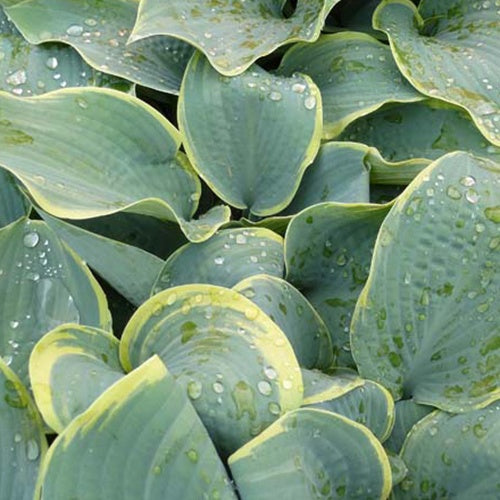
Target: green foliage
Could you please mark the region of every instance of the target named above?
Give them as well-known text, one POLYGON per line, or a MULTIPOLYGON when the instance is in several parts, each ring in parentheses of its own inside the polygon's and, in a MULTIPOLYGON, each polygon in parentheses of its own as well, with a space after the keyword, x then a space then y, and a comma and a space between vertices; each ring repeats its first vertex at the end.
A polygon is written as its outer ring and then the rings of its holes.
POLYGON ((497 474, 500 464, 500 121, 499 67, 500 29, 498 1, 437 0, 0 0, 0 378, 0 500, 106 500, 291 499, 492 499, 500 496, 497 474))

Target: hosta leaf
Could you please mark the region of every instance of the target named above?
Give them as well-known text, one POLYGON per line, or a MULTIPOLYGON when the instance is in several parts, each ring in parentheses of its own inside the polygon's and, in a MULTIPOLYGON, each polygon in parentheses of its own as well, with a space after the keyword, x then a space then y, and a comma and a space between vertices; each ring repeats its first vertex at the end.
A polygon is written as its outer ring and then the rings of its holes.
POLYGON ((286 230, 291 219, 291 216, 275 216, 271 217, 262 218, 256 221, 253 221, 246 218, 243 218, 236 222, 237 225, 241 225, 243 227, 255 227, 268 229, 284 237, 286 230))
POLYGON ((63 244, 44 222, 21 219, 0 231, 0 352, 4 360, 17 374, 26 385, 28 377, 28 359, 34 345, 45 333, 63 323, 69 322, 80 323, 110 330, 110 318, 105 296, 98 284, 79 257, 63 244))
POLYGON ((179 122, 185 149, 194 168, 220 198, 237 208, 250 210, 256 215, 271 215, 280 211, 290 202, 297 189, 304 171, 314 158, 319 148, 321 133, 321 101, 319 91, 312 81, 306 76, 283 78, 272 75, 257 66, 235 78, 220 76, 210 65, 207 59, 197 52, 189 63, 182 86, 179 104, 179 122))
MULTIPOLYGON (((323 143, 314 162, 306 171, 294 199, 281 214, 295 214, 306 208, 316 204, 329 201, 347 203, 368 203, 375 184, 407 185, 421 170, 430 164, 431 160, 421 159, 412 159, 396 162, 389 162, 382 157, 376 148, 353 142, 332 142, 323 143)), ((259 224, 268 226, 273 218, 263 219, 259 224)), ((280 218, 276 217, 273 223, 278 224, 280 218)))
POLYGON ((384 444, 386 448, 391 450, 396 453, 399 453, 406 437, 414 425, 433 410, 431 406, 420 405, 411 400, 400 400, 395 403, 395 416, 394 425, 390 436, 384 444))
POLYGON ((4 499, 31 500, 35 489, 39 467, 47 449, 47 444, 38 412, 27 391, 17 376, 8 367, 0 358, 0 434, 1 438, 0 459, 2 466, 0 470, 0 497, 4 499))
POLYGON ((374 27, 385 32, 388 36, 395 59, 404 76, 423 94, 453 103, 467 110, 482 133, 493 143, 500 147, 499 118, 500 90, 497 83, 500 79, 498 60, 500 49, 500 32, 497 16, 498 7, 493 1, 473 2, 466 0, 423 0, 418 10, 410 0, 383 0, 376 10, 373 19, 374 27))
POLYGON ((452 415, 438 411, 429 415, 415 425, 404 444, 401 455, 408 468, 408 475, 394 491, 395 499, 434 498, 453 498, 459 500, 467 500, 473 498, 489 499, 498 498, 498 472, 500 465, 500 404, 496 403, 486 408, 459 415, 452 415))
POLYGON ((408 469, 406 465, 400 456, 391 452, 386 450, 387 455, 390 463, 391 468, 392 482, 393 487, 398 484, 402 482, 408 473, 408 469))
POLYGON ((118 291, 124 297, 137 306, 149 298, 152 287, 164 263, 163 260, 139 248, 116 241, 90 232, 52 217, 42 212, 42 216, 51 228, 93 269, 118 291))
POLYGON ((189 220, 196 209, 200 191, 200 182, 182 154, 177 152, 180 142, 179 134, 173 126, 155 110, 136 98, 113 90, 84 88, 86 89, 65 89, 27 100, 0 93, 0 106, 2 113, 0 123, 0 164, 19 178, 39 205, 50 214, 64 218, 80 219, 100 216, 126 210, 155 216, 159 218, 177 221, 190 239, 197 241, 208 238, 229 216, 228 207, 216 207, 197 221, 189 220), (52 117, 50 127, 45 126, 47 115, 52 117))
POLYGON ((0 90, 10 91, 16 95, 31 96, 66 87, 87 86, 96 86, 111 87, 119 90, 130 91, 131 87, 130 83, 119 78, 96 71, 85 63, 78 53, 68 46, 52 43, 35 46, 26 41, 6 16, 0 6, 0 76, 0 90))
POLYGON ((125 212, 119 212, 110 215, 93 219, 80 220, 75 222, 81 228, 108 238, 116 240, 126 244, 138 247, 163 259, 166 258, 188 241, 178 225, 174 223, 157 219, 153 217, 125 212))
POLYGON ((274 276, 258 275, 244 279, 232 288, 252 301, 276 323, 289 339, 300 366, 307 368, 318 368, 326 369, 332 366, 334 359, 330 335, 323 321, 305 297, 296 289, 283 279, 274 276))
POLYGON ((224 468, 206 431, 184 393, 159 359, 155 356, 108 389, 82 414, 73 420, 52 445, 42 467, 37 499, 44 500, 78 498, 82 500, 94 500, 102 497, 111 500, 154 500, 160 498, 203 498, 205 493, 224 500, 236 498, 224 468))
POLYGON ((245 500, 270 500, 275 498, 277 492, 285 498, 294 500, 325 497, 334 499, 341 498, 379 499, 388 497, 391 487, 391 472, 389 462, 381 445, 365 427, 341 416, 327 411, 315 409, 300 409, 287 414, 229 458, 229 464, 240 493, 245 500))
POLYGON ((120 358, 125 369, 136 367, 154 353, 159 355, 180 384, 187 392, 216 445, 223 454, 230 454, 268 426, 281 415, 301 405, 303 387, 299 366, 287 338, 274 322, 249 300, 234 291, 211 285, 183 285, 157 294, 139 308, 125 329, 120 346, 120 358))
POLYGON ((353 370, 340 368, 334 371, 335 376, 328 375, 317 370, 302 369, 302 373, 304 388, 304 394, 303 405, 307 405, 340 397, 358 387, 362 387, 364 383, 364 379, 360 378, 358 374, 353 370))
POLYGON ((118 357, 118 339, 108 332, 94 328, 71 324, 67 324, 56 328, 43 337, 35 346, 30 358, 29 369, 30 379, 35 401, 46 423, 58 434, 78 415, 87 409, 93 401, 111 385, 124 376, 118 357))
POLYGON ((390 434, 394 423, 394 402, 389 392, 381 385, 369 380, 359 379, 356 384, 352 381, 351 385, 345 385, 346 375, 341 373, 338 375, 334 372, 334 376, 322 375, 321 380, 321 391, 314 384, 308 388, 308 384, 317 383, 318 376, 304 376, 304 406, 323 409, 339 414, 368 427, 381 442, 385 441, 390 434))
POLYGON ((0 168, 0 227, 3 227, 28 214, 30 210, 30 205, 19 189, 13 176, 2 168, 0 168))
POLYGON ((157 37, 127 45, 127 40, 134 23, 138 6, 138 0, 91 0, 84 2, 77 0, 28 0, 21 2, 13 2, 9 0, 0 0, 6 11, 26 39, 33 44, 52 41, 62 42, 71 46, 79 52, 88 64, 97 69, 126 79, 147 87, 174 94, 178 92, 184 69, 193 51, 192 47, 180 40, 164 37, 157 37))
POLYGON ((408 83, 400 73, 387 46, 367 34, 352 32, 345 32, 324 36, 312 44, 295 44, 285 55, 279 68, 280 73, 287 75, 299 72, 309 75, 319 87, 322 97, 324 118, 323 139, 331 139, 339 135, 346 126, 357 118, 368 114, 388 102, 409 102, 424 99, 421 95, 408 83))
POLYGON ((369 202, 369 180, 370 171, 364 160, 367 155, 367 147, 360 144, 337 142, 331 142, 322 144, 313 163, 306 171, 296 194, 293 200, 283 213, 288 214, 296 214, 302 210, 320 202, 333 201, 346 203, 369 202))
POLYGON ((386 205, 322 203, 304 210, 294 217, 287 230, 285 241, 285 251, 287 274, 287 279, 302 292, 320 314, 330 332, 334 348, 338 355, 338 363, 342 366, 353 366, 353 361, 350 353, 349 338, 349 327, 356 300, 368 276, 372 248, 380 225, 389 210, 390 206, 386 205))
POLYGON ((260 0, 248 2, 241 1, 177 0, 166 2, 159 0, 141 0, 137 21, 129 40, 141 40, 156 35, 170 35, 187 41, 203 52, 217 71, 223 74, 233 76, 241 73, 260 57, 269 54, 282 45, 300 40, 313 41, 318 38, 325 19, 329 11, 340 0, 298 0, 296 9, 290 17, 285 18, 282 9, 285 2, 281 0, 260 0))
POLYGON ((382 226, 375 247, 369 281, 358 301, 351 326, 351 341, 354 357, 361 375, 381 383, 392 392, 395 399, 412 398, 418 403, 429 404, 449 411, 458 412, 484 406, 499 396, 498 379, 499 318, 500 274, 495 272, 499 265, 500 225, 500 167, 492 162, 475 158, 465 153, 452 153, 436 161, 419 175, 398 199, 382 226))
POLYGON ((235 285, 241 280, 250 276, 263 273, 283 278, 284 271, 283 238, 268 229, 260 228, 237 228, 221 230, 208 240, 198 244, 188 243, 175 252, 168 258, 159 275, 154 287, 153 293, 175 286, 192 283, 204 283, 223 286, 229 288, 235 285))
POLYGON ((463 150, 477 155, 494 159, 500 159, 500 148, 491 145, 479 132, 466 113, 459 108, 434 100, 427 100, 422 102, 396 105, 389 105, 370 115, 359 119, 348 127, 340 136, 341 140, 358 141, 377 148, 385 159, 389 161, 401 161, 413 158, 434 160, 447 153, 459 150, 463 150))

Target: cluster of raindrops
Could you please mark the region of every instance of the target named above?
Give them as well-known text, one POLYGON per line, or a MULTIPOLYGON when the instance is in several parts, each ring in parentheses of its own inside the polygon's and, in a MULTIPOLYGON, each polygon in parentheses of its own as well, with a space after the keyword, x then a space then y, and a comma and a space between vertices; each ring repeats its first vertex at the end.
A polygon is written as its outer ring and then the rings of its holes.
POLYGON ((265 101, 267 99, 273 102, 277 103, 285 99, 289 99, 291 94, 298 96, 301 100, 304 107, 308 110, 314 110, 317 105, 316 91, 304 78, 296 74, 289 78, 284 78, 272 75, 262 71, 253 70, 249 71, 234 79, 226 76, 221 76, 220 81, 227 84, 230 84, 239 80, 247 88, 258 93, 259 100, 265 101))

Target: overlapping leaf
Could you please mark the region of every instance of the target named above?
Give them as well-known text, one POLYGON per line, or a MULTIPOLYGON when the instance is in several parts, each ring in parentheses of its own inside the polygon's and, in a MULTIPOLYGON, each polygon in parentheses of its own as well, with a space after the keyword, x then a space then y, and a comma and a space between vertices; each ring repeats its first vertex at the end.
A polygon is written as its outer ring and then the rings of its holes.
POLYGON ((395 59, 402 73, 422 93, 457 105, 467 110, 480 130, 489 141, 500 147, 499 121, 500 117, 500 90, 497 83, 500 79, 498 60, 500 45, 500 31, 498 21, 498 5, 493 1, 471 2, 467 0, 423 0, 418 10, 410 0, 383 0, 375 12, 373 19, 374 27, 385 32, 388 36, 395 59))
POLYGON ((401 455, 408 468, 408 475, 394 491, 395 499, 434 498, 432 497, 467 499, 472 498, 496 498, 498 494, 498 471, 500 467, 500 406, 498 402, 486 408, 459 415, 451 415, 444 412, 434 412, 416 424, 405 442, 401 455))
POLYGON ((83 413, 72 421, 51 447, 42 468, 37 498, 43 500, 81 497, 88 499, 106 498, 119 500, 152 500, 167 496, 174 498, 202 498, 207 491, 216 498, 223 500, 236 498, 224 468, 206 431, 184 393, 159 359, 155 357, 148 361, 108 389, 83 413))
POLYGON ((327 369, 331 367, 334 361, 334 354, 329 333, 323 321, 305 297, 296 289, 286 281, 271 275, 258 275, 244 279, 232 288, 252 301, 272 319, 286 335, 290 342, 299 363, 302 367, 311 368, 327 369))
POLYGON ((137 306, 143 303, 149 296, 154 283, 164 264, 163 260, 139 248, 95 234, 42 213, 44 219, 56 234, 83 258, 87 263, 91 267, 120 293, 132 303, 137 306), (131 270, 140 270, 140 273, 131 272, 131 270))
POLYGON ((87 88, 83 89, 65 89, 27 100, 0 93, 0 164, 17 176, 44 210, 58 217, 78 219, 100 216, 126 210, 155 216, 159 218, 177 221, 190 239, 197 241, 208 238, 230 216, 227 207, 215 207, 197 220, 190 220, 196 209, 201 188, 199 180, 182 154, 178 152, 180 137, 175 128, 155 110, 136 98, 112 90, 87 88), (47 114, 52 117, 50 127, 44 126, 47 114))
POLYGON ((28 214, 30 209, 30 205, 26 198, 24 197, 16 183, 15 178, 9 173, 3 169, 0 168, 0 227, 3 227, 28 214))
POLYGON ((286 498, 296 499, 303 498, 363 498, 368 499, 387 498, 391 488, 391 473, 388 460, 380 444, 367 428, 346 418, 327 411, 315 409, 300 409, 287 414, 257 437, 239 450, 229 458, 229 466, 242 497, 248 500, 270 500, 275 498, 277 490, 286 498))
POLYGON ((188 243, 172 254, 165 263, 159 274, 153 290, 154 294, 170 287, 192 283, 204 283, 228 287, 234 286, 241 280, 250 276, 263 273, 273 276, 282 277, 284 273, 283 239, 272 231, 262 228, 238 228, 221 230, 207 241, 198 244, 188 243))
POLYGON ((138 309, 128 324, 123 334, 120 347, 120 357, 123 367, 128 370, 139 365, 152 354, 158 354, 188 394, 217 447, 225 455, 230 454, 268 426, 281 415, 301 405, 303 388, 300 368, 288 339, 275 323, 254 304, 237 292, 217 286, 197 284, 175 287, 155 295, 138 309))
POLYGON ((141 0, 138 16, 130 40, 134 41, 146 39, 155 35, 170 35, 187 41, 202 51, 217 71, 225 75, 233 76, 241 73, 257 59, 272 52, 282 45, 296 41, 313 41, 318 38, 325 19, 330 10, 340 0, 299 0, 293 14, 286 18, 283 12, 284 0, 227 1, 197 0, 173 0, 166 2, 159 0, 141 0))
POLYGON ((397 453, 399 453, 406 437, 414 425, 428 414, 433 411, 433 407, 418 404, 411 400, 401 400, 396 402, 395 407, 395 416, 394 425, 390 436, 384 444, 385 448, 397 453))
POLYGON ((95 399, 109 387, 124 376, 119 360, 118 351, 118 339, 108 332, 94 328, 68 324, 54 329, 42 338, 35 346, 31 355, 29 366, 30 381, 37 406, 47 424, 55 431, 59 433, 78 415, 85 411, 95 399))
POLYGON ((353 366, 353 361, 350 353, 349 328, 352 314, 358 296, 368 276, 368 271, 371 259, 371 252, 381 223, 389 210, 390 205, 322 203, 304 210, 294 217, 287 230, 285 241, 285 251, 287 274, 287 279, 303 293, 320 314, 330 332, 340 366, 353 366))
POLYGON ((388 47, 367 34, 352 32, 344 32, 321 37, 315 44, 295 44, 285 55, 279 68, 280 73, 290 76, 297 71, 309 75, 318 86, 322 97, 324 118, 323 139, 332 139, 339 135, 346 126, 357 118, 368 114, 388 102, 410 102, 424 99, 404 78, 398 70, 388 47))
POLYGON ((19 379, 0 358, 0 441, 2 445, 0 449, 0 497, 7 499, 32 500, 38 475, 38 471, 47 449, 47 444, 38 412, 28 392, 19 379))
POLYGON ((55 43, 51 43, 35 46, 26 41, 6 16, 0 6, 0 72, 0 90, 9 91, 19 96, 31 96, 66 87, 87 86, 94 86, 110 87, 119 90, 130 91, 132 84, 125 80, 98 72, 84 62, 80 55, 70 47, 55 43))
POLYGON ((500 236, 500 167, 493 162, 475 158, 465 153, 452 153, 435 162, 420 174, 397 201, 381 228, 375 248, 370 277, 358 301, 351 328, 353 354, 362 376, 378 381, 391 391, 396 399, 412 397, 417 403, 428 404, 450 411, 460 412, 487 405, 499 396, 498 377, 499 319, 498 315, 500 282, 498 273, 500 236))
POLYGON ((87 2, 76 0, 35 0, 21 1, 1 0, 0 3, 26 39, 33 44, 39 44, 43 42, 62 42, 71 46, 79 52, 88 64, 105 73, 116 75, 144 86, 171 93, 178 93, 181 79, 187 62, 193 51, 192 47, 182 41, 166 37, 157 37, 127 45, 127 41, 135 20, 138 6, 137 0, 91 0, 87 2))
POLYGON ((58 239, 56 235, 43 222, 21 219, 0 231, 0 352, 7 365, 12 368, 26 385, 28 381, 28 358, 36 342, 46 333, 61 324, 68 322, 79 323, 110 330, 110 318, 105 296, 88 269, 76 255, 58 239))
MULTIPOLYGON (((406 185, 431 161, 426 159, 407 159, 402 161, 390 162, 382 158, 377 149, 360 143, 341 141, 323 142, 313 163, 306 171, 295 197, 281 214, 294 215, 302 210, 323 202, 366 203, 370 202, 370 195, 374 188, 373 184, 406 185)), ((273 219, 269 218, 264 220, 259 224, 269 224, 273 219)))
POLYGON ((386 389, 381 385, 369 380, 364 380, 352 373, 339 370, 334 372, 332 376, 313 371, 303 370, 304 392, 304 399, 303 406, 327 410, 344 416, 369 428, 380 441, 384 442, 390 435, 394 422, 394 401, 386 389))
POLYGON ((411 159, 434 160, 447 153, 459 150, 466 151, 476 155, 497 160, 500 158, 500 149, 491 144, 483 137, 465 112, 456 107, 434 100, 427 100, 422 102, 406 104, 386 106, 374 113, 359 119, 347 127, 340 137, 341 140, 358 141, 377 148, 385 159, 391 162, 396 162, 411 159))
POLYGON ((183 83, 179 103, 179 123, 185 149, 194 168, 220 198, 237 208, 250 210, 253 214, 261 216, 275 214, 284 208, 293 198, 305 169, 313 160, 320 145, 322 113, 320 92, 311 79, 305 76, 286 78, 277 77, 255 66, 242 75, 232 78, 220 76, 210 65, 207 59, 197 52, 189 63, 183 83))

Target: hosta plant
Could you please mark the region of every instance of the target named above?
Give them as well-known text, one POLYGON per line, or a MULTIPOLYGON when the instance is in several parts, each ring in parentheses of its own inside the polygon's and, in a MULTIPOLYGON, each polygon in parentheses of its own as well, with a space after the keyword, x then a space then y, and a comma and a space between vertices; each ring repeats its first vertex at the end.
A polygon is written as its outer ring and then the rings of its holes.
POLYGON ((500 5, 498 1, 434 0, 87 0, 0 0, 0 377, 0 500, 105 500, 290 499, 492 499, 500 497, 500 96, 500 5))

